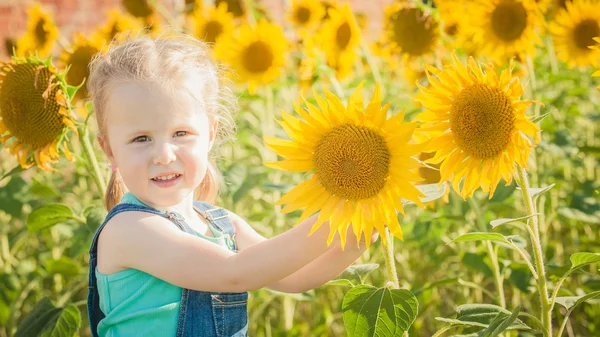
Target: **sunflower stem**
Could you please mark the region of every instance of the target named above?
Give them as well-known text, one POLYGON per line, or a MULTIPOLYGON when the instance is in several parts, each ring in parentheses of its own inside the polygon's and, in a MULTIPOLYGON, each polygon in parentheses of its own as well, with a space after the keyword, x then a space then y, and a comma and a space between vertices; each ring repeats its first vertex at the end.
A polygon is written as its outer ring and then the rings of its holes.
POLYGON ((541 245, 536 207, 529 189, 529 185, 526 170, 517 164, 517 173, 516 180, 521 190, 528 215, 532 216, 528 221, 529 232, 538 276, 537 283, 541 306, 541 319, 544 330, 544 337, 552 337, 551 307, 549 301, 546 280, 545 268, 543 258, 543 251, 541 245))
MULTIPOLYGON (((504 308, 506 307, 506 303, 503 285, 503 277, 500 271, 498 260, 498 254, 497 250, 494 250, 492 245, 490 241, 485 241, 485 245, 488 253, 490 257, 492 263, 494 280, 496 288, 498 295, 498 301, 501 307, 504 308)), ((479 229, 484 232, 487 232, 484 218, 479 206, 472 198, 468 198, 467 200, 471 208, 476 215, 477 222, 479 229)))
POLYGON ((394 289, 400 289, 399 282, 395 265, 394 250, 394 236, 391 235, 389 230, 386 226, 384 234, 387 242, 387 246, 384 250, 384 258, 386 267, 387 277, 386 287, 390 287, 394 289))
POLYGON ((549 57, 552 74, 556 74, 558 71, 558 63, 555 52, 553 43, 552 38, 551 36, 547 36, 546 42, 545 44, 547 48, 549 57))
POLYGON ((102 196, 106 193, 107 188, 100 169, 97 158, 89 138, 89 131, 87 125, 84 125, 79 132, 79 136, 83 151, 88 159, 88 165, 91 165, 91 173, 92 177, 96 184, 102 196))

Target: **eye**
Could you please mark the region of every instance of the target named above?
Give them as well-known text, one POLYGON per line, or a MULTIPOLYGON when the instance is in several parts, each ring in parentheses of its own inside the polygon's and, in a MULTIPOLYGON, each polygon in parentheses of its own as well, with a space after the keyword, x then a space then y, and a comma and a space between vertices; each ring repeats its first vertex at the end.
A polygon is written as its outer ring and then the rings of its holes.
POLYGON ((177 131, 175 134, 176 136, 181 137, 186 135, 189 133, 186 131, 177 131))
POLYGON ((135 138, 134 138, 132 142, 145 142, 149 140, 149 137, 147 136, 139 136, 135 138))

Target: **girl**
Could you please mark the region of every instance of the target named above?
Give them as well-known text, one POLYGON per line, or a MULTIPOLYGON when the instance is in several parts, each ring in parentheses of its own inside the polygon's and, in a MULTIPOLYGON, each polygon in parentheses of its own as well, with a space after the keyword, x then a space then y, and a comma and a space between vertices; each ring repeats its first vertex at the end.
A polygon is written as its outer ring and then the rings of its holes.
POLYGON ((98 141, 112 164, 113 170, 105 200, 109 213, 95 234, 90 250, 88 313, 93 336, 247 336, 247 291, 268 287, 283 292, 303 292, 321 285, 338 275, 365 251, 364 244, 341 250, 338 242, 327 248, 328 226, 323 225, 313 235, 308 236, 316 215, 275 238, 267 240, 236 214, 212 205, 217 195, 217 173, 209 158, 216 140, 231 123, 231 116, 227 108, 230 94, 221 84, 219 67, 210 59, 210 48, 202 42, 186 36, 179 35, 155 39, 139 38, 116 47, 94 60, 88 84, 98 123, 98 141))

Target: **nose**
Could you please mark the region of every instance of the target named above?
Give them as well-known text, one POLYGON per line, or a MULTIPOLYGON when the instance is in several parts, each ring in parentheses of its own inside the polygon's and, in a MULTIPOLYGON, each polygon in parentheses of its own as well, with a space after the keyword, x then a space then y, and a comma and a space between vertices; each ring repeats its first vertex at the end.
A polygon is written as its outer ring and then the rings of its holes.
POLYGON ((167 142, 163 142, 156 145, 156 149, 153 158, 153 163, 156 165, 166 165, 176 160, 175 149, 176 151, 176 146, 167 142))

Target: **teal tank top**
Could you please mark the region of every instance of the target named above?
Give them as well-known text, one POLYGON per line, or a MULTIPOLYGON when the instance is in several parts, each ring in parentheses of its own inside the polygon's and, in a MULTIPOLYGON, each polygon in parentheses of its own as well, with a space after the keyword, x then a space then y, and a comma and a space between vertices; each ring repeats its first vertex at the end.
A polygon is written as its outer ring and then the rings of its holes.
MULTIPOLYGON (((97 281, 100 308, 106 317, 99 322, 97 330, 100 337, 143 336, 173 336, 177 330, 177 324, 181 297, 183 289, 137 269, 127 269, 111 274, 102 274, 96 266, 95 272, 97 281)), ((196 233, 199 237, 226 247, 225 236, 209 222, 208 225, 215 237, 209 237, 197 232, 196 233)), ((147 206, 129 192, 124 195, 120 202, 147 206)))

